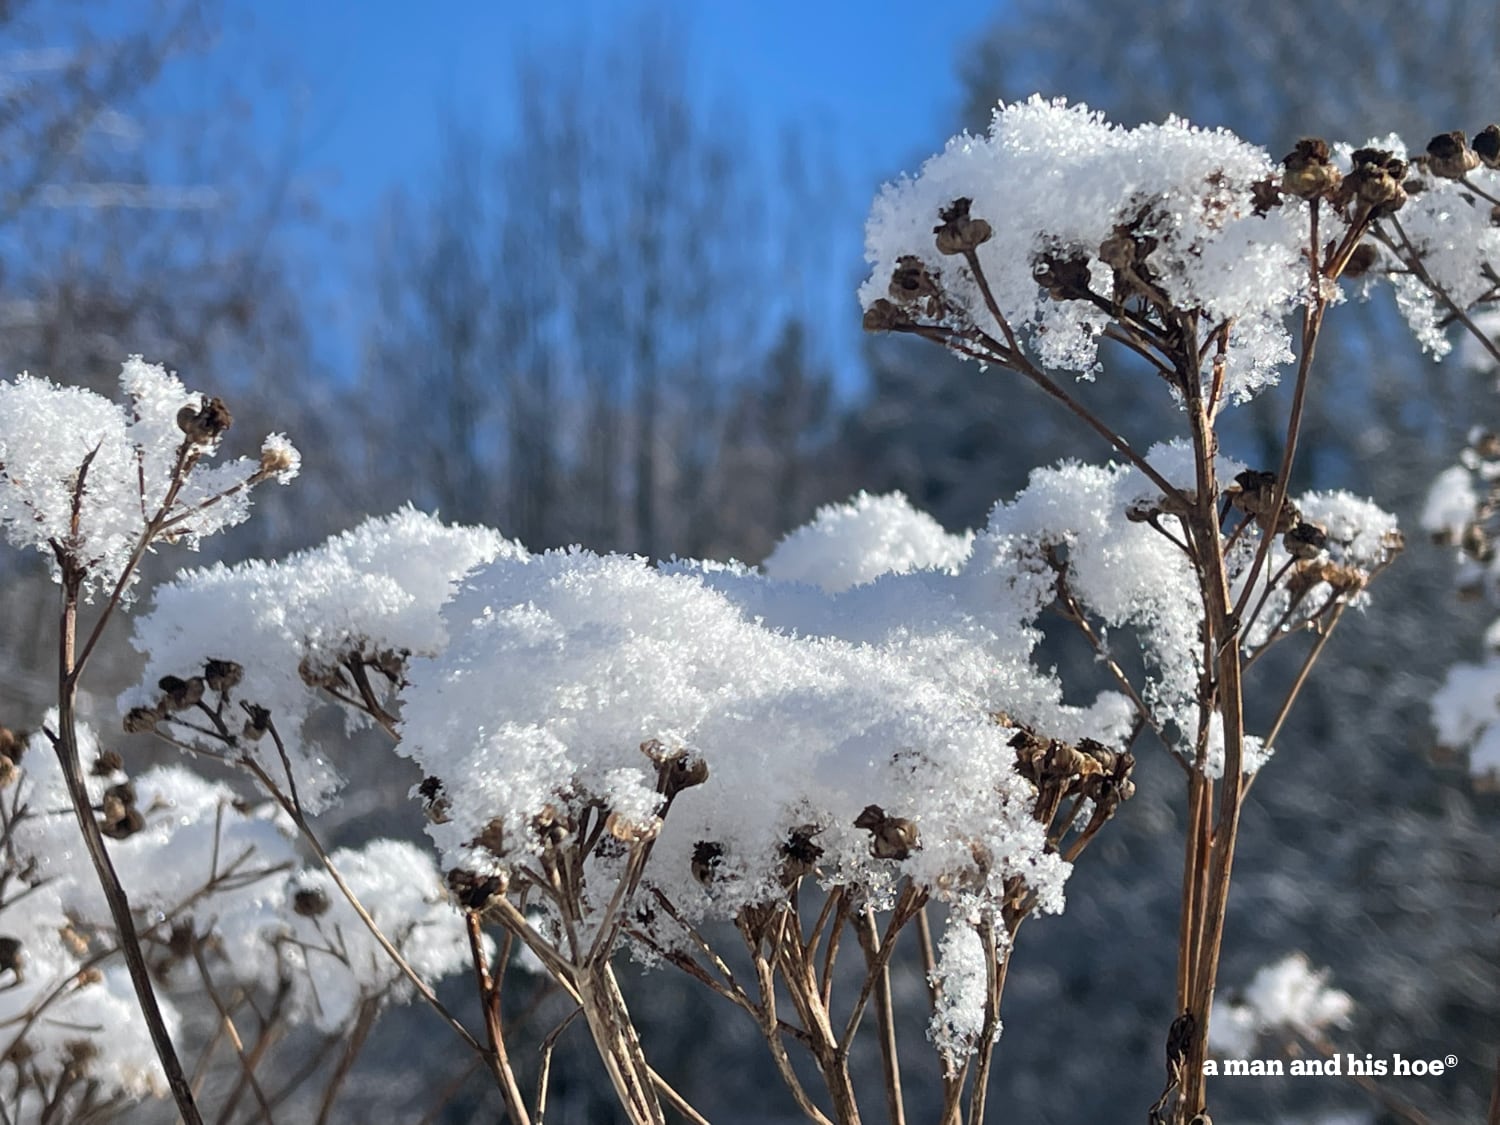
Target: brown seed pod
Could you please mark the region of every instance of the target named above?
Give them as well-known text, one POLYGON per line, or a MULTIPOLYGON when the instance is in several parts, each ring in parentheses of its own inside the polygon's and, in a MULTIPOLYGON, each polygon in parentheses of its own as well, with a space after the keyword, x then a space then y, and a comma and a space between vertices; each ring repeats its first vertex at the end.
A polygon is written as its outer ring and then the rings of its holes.
POLYGON ((207 445, 215 441, 229 429, 233 421, 231 413, 223 400, 217 397, 206 398, 201 407, 183 406, 177 414, 177 426, 194 445, 207 445))
POLYGON ((934 228, 936 247, 940 253, 949 256, 971 252, 991 238, 992 230, 989 223, 982 219, 971 218, 970 211, 972 200, 961 196, 939 212, 940 224, 934 228))
POLYGON ((243 667, 236 662, 227 660, 211 659, 204 664, 204 681, 209 689, 221 695, 227 692, 240 683, 243 678, 243 667))
POLYGON ((447 887, 462 908, 472 911, 482 911, 496 898, 505 894, 509 880, 505 873, 481 875, 455 867, 446 876, 447 887))
POLYGON ((1298 141, 1293 151, 1283 158, 1284 171, 1280 187, 1282 191, 1300 198, 1310 200, 1336 189, 1339 185, 1341 174, 1331 161, 1328 143, 1320 138, 1304 138, 1298 141))
POLYGON ((872 836, 870 846, 871 855, 878 859, 903 860, 920 847, 920 834, 915 822, 908 819, 888 816, 880 806, 868 805, 855 820, 853 826, 871 831, 872 836))
POLYGON ((1303 560, 1317 558, 1326 547, 1327 537, 1326 529, 1318 524, 1304 521, 1298 523, 1284 533, 1282 540, 1283 545, 1294 558, 1303 560))
POLYGON ((1427 165, 1434 176, 1450 179, 1461 179, 1469 172, 1478 168, 1481 162, 1479 156, 1470 148, 1464 132, 1456 130, 1434 136, 1425 148, 1428 158, 1427 165))
POLYGON ((300 916, 311 918, 320 917, 328 911, 330 904, 328 896, 321 888, 300 888, 293 893, 293 911, 300 916))

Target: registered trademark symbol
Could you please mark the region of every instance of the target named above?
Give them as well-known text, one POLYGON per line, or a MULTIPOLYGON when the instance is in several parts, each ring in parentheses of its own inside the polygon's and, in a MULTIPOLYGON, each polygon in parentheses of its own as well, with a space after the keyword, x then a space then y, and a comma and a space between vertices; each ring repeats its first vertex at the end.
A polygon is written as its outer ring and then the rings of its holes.
POLYGON ((1448 1054, 1444 1060, 1447 1067, 1451 1068, 1457 1066, 1458 1060, 1456 1054, 1448 1054))

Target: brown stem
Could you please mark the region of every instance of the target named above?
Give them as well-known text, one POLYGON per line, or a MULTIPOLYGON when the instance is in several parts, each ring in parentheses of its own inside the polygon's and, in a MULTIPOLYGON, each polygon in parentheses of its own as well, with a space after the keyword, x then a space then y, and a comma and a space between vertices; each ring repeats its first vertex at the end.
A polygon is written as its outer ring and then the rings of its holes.
POLYGON ((78 599, 83 575, 71 562, 64 569, 65 596, 60 631, 59 658, 59 730, 52 741, 85 845, 106 899, 122 953, 155 1050, 184 1125, 203 1125, 190 1085, 164 1022, 134 922, 128 898, 110 859, 87 790, 77 742, 76 720, 77 670, 75 651, 78 599))
POLYGON ((465 923, 481 1006, 484 1015, 489 1047, 483 1056, 499 1087, 513 1125, 530 1125, 524 1099, 508 1057, 502 1028, 499 989, 491 975, 483 944, 483 932, 479 914, 474 911, 465 911, 465 923))
POLYGON ((890 975, 890 956, 881 940, 873 909, 867 906, 860 914, 858 936, 866 957, 868 972, 876 979, 874 996, 880 1040, 881 1055, 889 1121, 894 1125, 905 1125, 905 1113, 890 975))

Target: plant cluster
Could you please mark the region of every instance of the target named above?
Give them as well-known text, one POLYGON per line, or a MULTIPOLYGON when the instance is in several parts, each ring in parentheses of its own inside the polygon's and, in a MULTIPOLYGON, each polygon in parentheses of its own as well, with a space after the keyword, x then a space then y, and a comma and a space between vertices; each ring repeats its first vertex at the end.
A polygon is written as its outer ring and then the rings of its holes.
POLYGON ((159 996, 188 981, 214 1001, 216 1037, 239 1076, 229 1105, 271 1121, 280 1098, 256 1073, 278 1021, 307 1021, 346 1040, 322 1102, 325 1117, 375 1011, 388 999, 421 996, 490 1072, 512 1122, 543 1120, 556 1038, 580 1016, 629 1121, 705 1120, 652 1064, 616 970, 622 956, 690 976, 757 1027, 790 1097, 810 1121, 851 1125, 878 1111, 853 1076, 857 1051, 879 1054, 885 1117, 904 1122, 912 1037, 898 1026, 893 974, 915 963, 925 981, 944 1123, 982 1122, 1006 979, 1026 917, 1062 910, 1068 872, 1133 794, 1136 757, 1164 752, 1180 771, 1186 809, 1174 1019, 1161 1030, 1168 1077, 1151 1121, 1207 1125, 1210 1028, 1316 1033, 1349 1013, 1292 961, 1250 989, 1250 1008, 1214 1008, 1240 811, 1331 633, 1403 547, 1392 516, 1347 492, 1290 493, 1299 433, 1323 318, 1347 293, 1386 277, 1423 340, 1439 351, 1443 321, 1493 297, 1492 139, 1447 135, 1410 162, 1394 141, 1352 150, 1305 139, 1279 164, 1235 137, 1174 121, 1125 131, 1080 107, 1038 100, 1001 107, 987 138, 963 137, 878 198, 869 224, 865 327, 920 336, 1034 385, 1075 416, 1113 462, 1042 468, 974 534, 950 535, 899 497, 856 497, 788 536, 760 567, 565 551, 537 554, 487 528, 454 527, 407 508, 283 560, 187 570, 159 589, 134 630, 147 670, 120 702, 125 726, 252 778, 266 804, 254 808, 178 769, 130 776, 76 717, 79 679, 105 625, 130 596, 145 551, 244 519, 252 489, 296 473, 296 451, 274 436, 255 459, 209 469, 230 413, 138 359, 125 365, 129 410, 30 377, 0 385, 0 519, 13 543, 47 552, 63 591, 58 707, 27 740, 7 735, 6 870, 0 893, 0 959, 15 981, 0 997, 22 1030, 0 1064, 0 1100, 14 1116, 93 1115, 164 1083, 186 1122, 200 1121, 199 1090, 174 1050, 182 1026, 159 996), (331 708, 415 762, 435 860, 392 841, 330 854, 315 822, 346 786, 324 745, 331 708), (1107 345, 1140 370, 1178 434, 1139 448, 1088 407, 1086 391, 1107 345), (1252 467, 1219 450, 1224 413, 1274 384, 1288 363, 1294 374, 1279 461, 1252 467), (538 1045, 535 1084, 523 1083, 508 978, 520 970, 545 983, 569 1013, 538 1045), (1297 673, 1267 722, 1246 715, 1244 680, 1272 649, 1302 643, 1297 673), (155 1053, 80 1029, 67 1003, 106 994, 143 1018, 155 1053), (1061 632, 1088 646, 1110 687, 1086 692, 1043 658, 1043 639, 1061 632), (431 983, 468 967, 485 1021, 475 1035, 439 1002, 431 983), (83 604, 104 597, 80 644, 83 604), (294 837, 316 858, 300 867, 294 837))

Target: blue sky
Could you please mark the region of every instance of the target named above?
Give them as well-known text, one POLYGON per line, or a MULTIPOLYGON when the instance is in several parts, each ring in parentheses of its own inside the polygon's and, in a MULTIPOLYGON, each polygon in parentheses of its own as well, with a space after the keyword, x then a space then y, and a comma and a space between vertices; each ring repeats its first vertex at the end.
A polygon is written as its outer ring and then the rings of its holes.
MULTIPOLYGON (((577 0, 571 3, 456 2, 419 4, 377 0, 357 4, 312 0, 230 0, 229 37, 243 37, 252 54, 273 61, 295 90, 305 139, 302 173, 316 182, 325 217, 354 235, 335 248, 319 251, 318 277, 333 292, 365 265, 357 260, 361 237, 384 196, 398 184, 421 192, 438 154, 439 122, 447 111, 496 138, 504 136, 513 110, 513 61, 519 53, 553 52, 647 4, 577 0)), ((980 0, 794 2, 790 0, 681 3, 667 9, 684 14, 700 87, 707 97, 730 100, 765 139, 786 125, 802 130, 833 149, 842 173, 843 213, 831 217, 841 274, 824 280, 828 308, 846 309, 850 335, 832 345, 839 367, 850 365, 858 319, 850 289, 859 261, 863 214, 877 185, 938 148, 954 130, 961 100, 955 62, 960 44, 995 15, 997 4, 980 0)), ((323 341, 338 366, 354 363, 353 338, 323 341)), ((346 305, 336 316, 341 338, 358 315, 346 305)))

